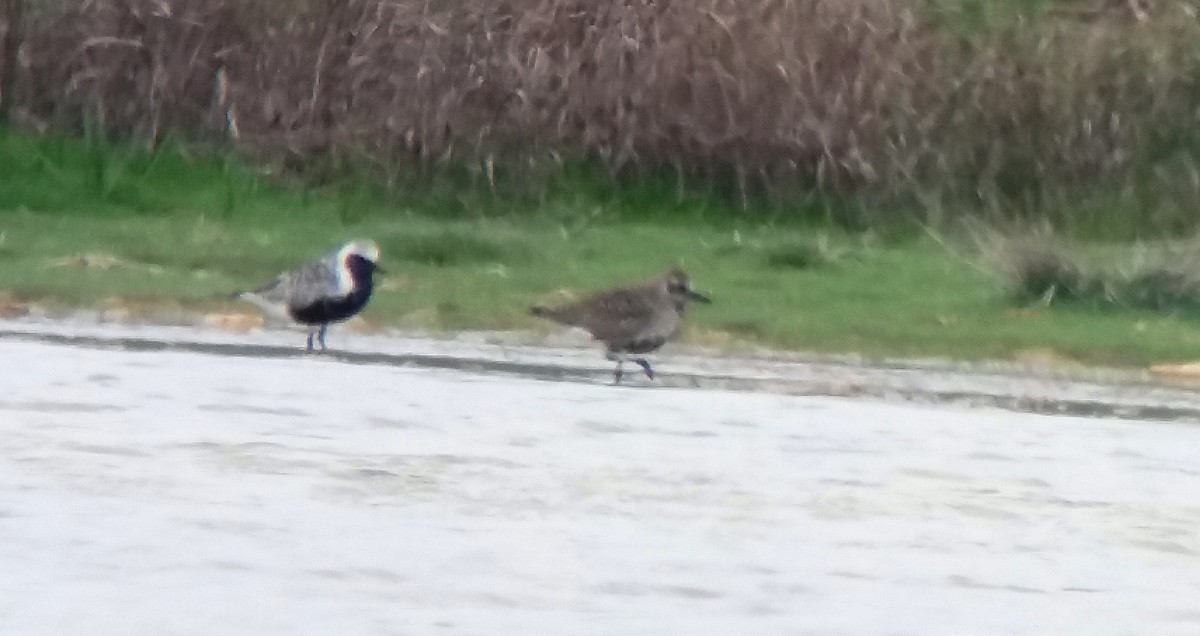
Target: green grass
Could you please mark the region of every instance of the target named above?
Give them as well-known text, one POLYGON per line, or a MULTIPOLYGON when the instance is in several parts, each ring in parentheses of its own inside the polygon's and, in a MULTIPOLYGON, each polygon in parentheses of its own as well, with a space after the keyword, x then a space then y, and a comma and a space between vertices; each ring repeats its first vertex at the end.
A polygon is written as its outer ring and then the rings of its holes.
POLYGON ((1047 349, 1083 362, 1133 365, 1200 357, 1200 330, 1190 317, 1131 310, 1090 311, 1084 308, 1020 309, 1007 298, 1003 282, 925 237, 880 238, 802 226, 756 223, 733 214, 721 223, 638 212, 667 194, 612 198, 573 191, 544 199, 522 214, 478 196, 479 209, 440 209, 439 199, 398 202, 344 189, 294 191, 282 188, 236 164, 165 151, 154 157, 62 140, 37 141, 11 136, 0 139, 0 171, 15 177, 0 182, 0 295, 67 307, 94 307, 113 302, 204 310, 253 309, 227 299, 231 292, 260 284, 283 269, 323 253, 346 238, 369 237, 379 241, 388 275, 365 315, 375 323, 411 328, 554 329, 527 314, 530 304, 652 275, 673 264, 683 265, 714 304, 695 308, 683 338, 696 343, 734 347, 746 343, 819 352, 853 352, 874 356, 943 356, 966 359, 1011 358, 1028 349, 1047 349), (582 216, 563 211, 581 206, 591 212, 582 216), (90 256, 93 267, 80 266, 80 256, 90 256))

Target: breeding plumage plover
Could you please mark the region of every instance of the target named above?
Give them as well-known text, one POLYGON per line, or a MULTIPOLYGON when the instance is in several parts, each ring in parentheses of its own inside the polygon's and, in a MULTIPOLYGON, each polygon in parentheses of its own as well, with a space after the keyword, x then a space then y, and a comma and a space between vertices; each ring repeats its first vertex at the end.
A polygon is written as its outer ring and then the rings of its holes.
POLYGON ((314 349, 314 334, 322 351, 326 349, 325 335, 329 324, 346 320, 360 312, 366 305, 372 294, 374 273, 383 271, 377 264, 381 254, 378 247, 373 241, 355 241, 344 245, 329 255, 282 274, 259 289, 237 293, 236 297, 254 304, 270 317, 302 324, 307 327, 307 352, 314 349))
POLYGON ((688 275, 680 269, 671 269, 657 278, 640 284, 618 287, 603 291, 579 301, 554 308, 536 306, 531 309, 532 314, 568 326, 581 327, 606 346, 606 358, 618 362, 614 374, 614 384, 619 384, 622 377, 622 364, 627 359, 631 359, 639 365, 650 379, 654 380, 654 372, 650 364, 643 356, 657 350, 678 332, 689 301, 712 302, 709 298, 693 290, 688 275))

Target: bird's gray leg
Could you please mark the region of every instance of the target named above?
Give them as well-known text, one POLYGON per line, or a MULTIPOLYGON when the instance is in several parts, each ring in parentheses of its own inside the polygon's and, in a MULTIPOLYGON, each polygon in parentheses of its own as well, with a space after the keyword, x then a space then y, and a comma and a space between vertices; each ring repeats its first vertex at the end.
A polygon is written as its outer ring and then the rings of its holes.
POLYGON ((607 350, 605 355, 606 359, 618 362, 614 374, 614 380, 613 385, 619 385, 623 375, 622 369, 623 361, 624 361, 623 356, 616 351, 610 349, 607 350))
POLYGON ((327 328, 327 324, 322 324, 318 332, 318 339, 322 353, 327 350, 325 338, 327 328))
POLYGON ((654 380, 655 376, 654 372, 649 362, 644 358, 636 358, 635 361, 644 371, 650 380, 654 380))
POLYGON ((609 348, 604 354, 605 358, 612 360, 617 362, 617 370, 612 372, 612 382, 613 386, 620 384, 620 378, 625 375, 620 369, 625 363, 625 356, 609 348))
POLYGON ((310 329, 307 334, 306 347, 306 352, 312 352, 314 348, 314 342, 313 344, 314 334, 310 329))

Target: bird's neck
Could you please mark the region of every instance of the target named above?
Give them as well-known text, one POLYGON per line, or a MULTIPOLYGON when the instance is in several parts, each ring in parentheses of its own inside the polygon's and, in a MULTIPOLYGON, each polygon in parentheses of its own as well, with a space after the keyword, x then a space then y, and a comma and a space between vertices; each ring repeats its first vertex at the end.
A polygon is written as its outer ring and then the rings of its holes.
POLYGON ((373 286, 373 279, 374 267, 372 263, 356 255, 353 255, 346 259, 346 267, 349 272, 353 286, 349 295, 352 297, 365 297, 371 294, 373 286))

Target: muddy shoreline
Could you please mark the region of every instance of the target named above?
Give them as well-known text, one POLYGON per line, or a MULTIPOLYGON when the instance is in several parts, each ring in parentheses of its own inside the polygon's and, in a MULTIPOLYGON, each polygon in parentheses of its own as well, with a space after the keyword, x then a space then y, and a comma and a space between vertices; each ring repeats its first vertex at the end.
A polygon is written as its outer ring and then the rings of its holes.
MULTIPOLYGON (((1032 413, 1147 420, 1200 421, 1200 392, 1166 385, 1147 371, 1082 367, 1053 368, 1007 363, 968 363, 933 360, 871 361, 845 356, 815 356, 767 351, 736 355, 675 345, 657 359, 661 377, 652 385, 640 378, 632 385, 759 392, 799 396, 829 396, 930 404, 948 404, 1032 413)), ((527 377, 546 381, 604 383, 611 381, 611 368, 581 334, 569 333, 551 336, 517 332, 472 332, 440 337, 421 334, 362 334, 343 329, 332 340, 333 350, 323 357, 348 364, 430 368, 527 377)), ((68 346, 139 351, 183 351, 214 355, 281 359, 306 357, 294 331, 265 329, 238 333, 196 325, 170 326, 103 322, 87 316, 69 318, 0 320, 0 344, 6 341, 34 341, 68 346)))

